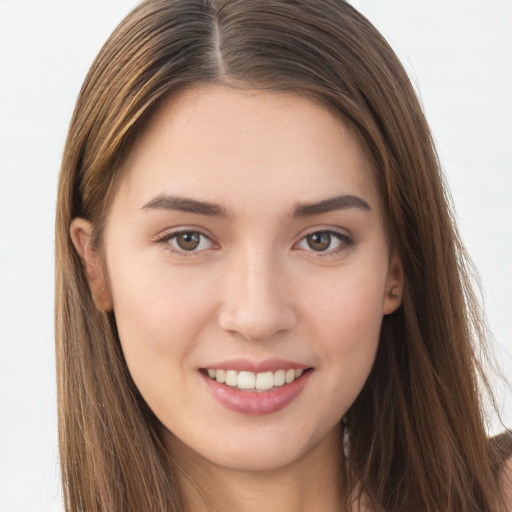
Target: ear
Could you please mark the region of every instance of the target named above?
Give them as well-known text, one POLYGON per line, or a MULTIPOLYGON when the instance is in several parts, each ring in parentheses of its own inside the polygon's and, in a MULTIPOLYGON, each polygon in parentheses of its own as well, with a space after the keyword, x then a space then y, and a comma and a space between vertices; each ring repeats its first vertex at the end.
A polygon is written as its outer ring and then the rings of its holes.
POLYGON ((82 218, 74 218, 70 227, 70 236, 76 250, 82 261, 84 272, 87 279, 93 300, 97 308, 101 311, 106 312, 113 309, 112 299, 105 274, 99 251, 91 246, 92 234, 92 224, 88 221, 82 218))
POLYGON ((391 257, 386 283, 383 312, 386 315, 393 313, 401 304, 402 302, 404 286, 404 280, 403 267, 400 259, 394 251, 391 257))

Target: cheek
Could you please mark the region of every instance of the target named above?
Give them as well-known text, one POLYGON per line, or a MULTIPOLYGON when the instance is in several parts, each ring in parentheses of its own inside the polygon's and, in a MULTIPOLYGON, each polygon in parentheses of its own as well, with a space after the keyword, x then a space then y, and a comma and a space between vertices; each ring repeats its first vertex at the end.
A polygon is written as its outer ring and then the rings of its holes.
POLYGON ((309 295, 310 299, 309 308, 315 320, 316 325, 329 333, 325 338, 330 341, 332 350, 349 350, 356 349, 363 344, 370 343, 376 344, 378 337, 383 316, 384 279, 379 273, 362 271, 346 273, 349 274, 330 281, 329 285, 322 290, 316 289, 309 295))
POLYGON ((192 279, 182 271, 173 271, 169 267, 163 268, 161 264, 140 259, 119 261, 117 265, 112 265, 110 276, 116 321, 124 357, 134 383, 149 406, 162 419, 171 410, 186 411, 190 388, 189 378, 191 374, 189 354, 194 352, 202 331, 210 322, 215 308, 214 299, 210 290, 217 289, 208 282, 192 279))
POLYGON ((354 273, 344 279, 339 278, 335 287, 332 283, 328 292, 321 294, 313 293, 311 307, 313 322, 316 332, 311 333, 321 350, 322 358, 320 362, 321 368, 326 369, 326 392, 330 393, 340 410, 345 411, 353 402, 362 388, 373 366, 378 346, 383 315, 383 293, 385 278, 364 272, 360 274, 354 273))
POLYGON ((112 251, 109 262, 109 275, 111 284, 115 317, 123 351, 130 371, 135 380, 142 378, 142 374, 148 369, 154 378, 160 367, 165 374, 165 367, 180 365, 199 337, 199 333, 212 318, 215 307, 214 297, 211 291, 217 289, 210 280, 192 279, 187 269, 174 268, 143 254, 138 257, 115 257, 119 255, 112 251))
POLYGON ((328 335, 325 336, 325 353, 330 357, 330 364, 339 369, 339 373, 333 377, 343 380, 345 384, 352 382, 357 386, 363 384, 370 371, 374 361, 378 345, 382 318, 381 312, 376 303, 370 308, 372 298, 362 294, 358 297, 352 296, 353 302, 342 301, 338 304, 339 308, 331 310, 331 322, 328 335))

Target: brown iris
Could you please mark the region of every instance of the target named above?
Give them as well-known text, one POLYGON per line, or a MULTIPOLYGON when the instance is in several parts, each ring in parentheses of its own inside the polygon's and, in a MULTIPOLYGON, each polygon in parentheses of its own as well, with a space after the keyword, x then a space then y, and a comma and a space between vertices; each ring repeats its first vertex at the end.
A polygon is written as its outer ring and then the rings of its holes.
POLYGON ((310 248, 315 251, 324 251, 330 247, 332 237, 331 233, 326 231, 324 232, 318 232, 310 234, 306 237, 307 243, 310 248))
POLYGON ((199 246, 200 242, 200 233, 194 232, 184 232, 176 235, 175 238, 176 242, 180 249, 186 251, 190 251, 195 250, 199 246))

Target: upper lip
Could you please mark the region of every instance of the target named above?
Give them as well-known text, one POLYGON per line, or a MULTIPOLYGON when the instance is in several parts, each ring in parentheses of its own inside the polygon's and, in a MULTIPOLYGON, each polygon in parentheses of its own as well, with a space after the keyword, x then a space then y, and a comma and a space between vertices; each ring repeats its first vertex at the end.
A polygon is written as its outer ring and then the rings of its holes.
POLYGON ((311 367, 310 366, 297 362, 274 358, 257 361, 244 358, 238 358, 236 359, 231 359, 206 365, 201 368, 206 369, 217 369, 226 370, 247 371, 255 373, 261 373, 271 371, 276 371, 282 369, 286 370, 293 369, 300 369, 304 370, 311 367))

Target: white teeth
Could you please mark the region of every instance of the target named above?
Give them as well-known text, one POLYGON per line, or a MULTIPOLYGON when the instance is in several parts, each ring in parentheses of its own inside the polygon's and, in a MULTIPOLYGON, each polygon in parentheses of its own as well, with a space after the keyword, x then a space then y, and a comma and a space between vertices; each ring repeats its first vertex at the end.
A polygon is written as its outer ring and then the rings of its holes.
POLYGON ((291 369, 287 370, 281 369, 274 372, 269 371, 267 372, 255 373, 247 371, 243 371, 214 369, 208 369, 207 372, 209 377, 220 383, 224 383, 229 386, 233 387, 237 387, 242 390, 250 390, 263 391, 289 384, 302 375, 304 371, 303 369, 291 369))
POLYGON ((225 383, 229 386, 236 387, 238 384, 238 378, 237 371, 233 370, 227 370, 226 373, 225 383))
POLYGON ((295 370, 291 369, 290 369, 286 371, 285 380, 285 381, 287 384, 293 382, 295 379, 295 370))
POLYGON ((256 377, 254 373, 246 371, 242 371, 238 373, 238 387, 241 389, 255 389, 256 381, 256 377))
POLYGON ((274 374, 274 386, 281 386, 285 384, 285 377, 286 373, 285 370, 277 370, 274 374))
POLYGON ((274 372, 263 372, 265 373, 260 373, 256 374, 256 389, 261 390, 267 390, 272 388, 274 384, 273 373, 274 372))

